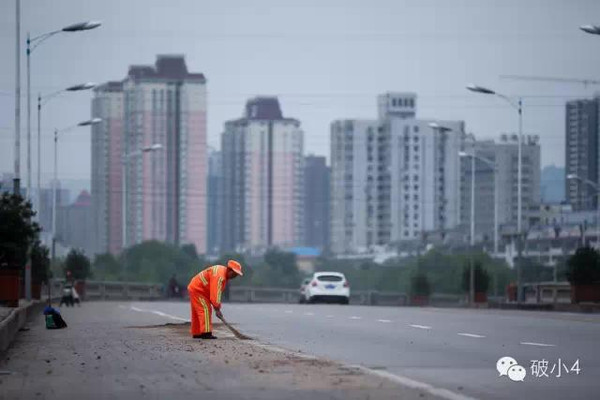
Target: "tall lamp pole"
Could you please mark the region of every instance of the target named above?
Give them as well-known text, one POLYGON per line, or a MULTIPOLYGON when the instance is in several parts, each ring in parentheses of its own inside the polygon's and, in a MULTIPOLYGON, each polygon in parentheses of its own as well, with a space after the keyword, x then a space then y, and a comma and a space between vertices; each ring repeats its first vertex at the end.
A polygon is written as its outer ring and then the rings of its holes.
POLYGON ((56 256, 56 227, 57 205, 57 192, 58 174, 57 170, 58 158, 58 138, 60 133, 64 133, 69 131, 75 128, 94 125, 103 121, 99 118, 95 118, 93 119, 84 121, 77 124, 77 125, 62 129, 61 130, 55 129, 54 134, 54 167, 53 192, 52 215, 52 236, 51 259, 54 260, 56 256))
POLYGON ((16 46, 15 69, 15 123, 14 146, 14 167, 13 192, 18 195, 20 191, 20 124, 21 120, 20 107, 21 103, 20 68, 20 58, 21 54, 20 47, 20 0, 15 0, 16 18, 16 46))
POLYGON ((37 177, 37 209, 40 210, 41 204, 41 115, 42 107, 55 97, 65 92, 71 92, 93 89, 97 85, 94 83, 88 82, 82 84, 74 85, 47 95, 38 94, 37 111, 37 177))
POLYGON ((522 98, 519 97, 516 101, 505 95, 484 87, 472 84, 465 87, 470 91, 477 93, 497 96, 505 101, 518 112, 518 154, 517 201, 517 242, 518 248, 517 271, 517 302, 520 303, 522 296, 522 271, 521 264, 522 230, 522 146, 523 142, 522 121, 522 98))
MULTIPOLYGON (((100 26, 102 22, 92 21, 87 21, 70 25, 58 30, 45 33, 32 38, 27 34, 26 48, 27 82, 27 196, 29 199, 33 198, 31 194, 31 105, 31 55, 34 50, 45 41, 55 35, 64 32, 76 32, 94 29, 100 26)), ((29 256, 25 273, 25 291, 27 300, 31 300, 31 270, 29 256)), ((19 150, 18 146, 16 144, 16 150, 19 150)), ((17 94, 21 93, 19 88, 17 94)), ((20 40, 17 34, 17 40, 20 40)), ((20 54, 16 57, 19 59, 20 54)), ((38 150, 39 152, 39 143, 38 150)), ((19 115, 20 118, 20 110, 19 115)))
POLYGON ((90 30, 100 26, 102 22, 94 21, 87 21, 70 25, 58 30, 45 33, 32 38, 28 32, 27 36, 26 47, 27 81, 27 164, 28 168, 27 177, 27 196, 32 199, 31 192, 31 83, 31 55, 36 48, 49 38, 57 34, 65 32, 76 32, 90 30))

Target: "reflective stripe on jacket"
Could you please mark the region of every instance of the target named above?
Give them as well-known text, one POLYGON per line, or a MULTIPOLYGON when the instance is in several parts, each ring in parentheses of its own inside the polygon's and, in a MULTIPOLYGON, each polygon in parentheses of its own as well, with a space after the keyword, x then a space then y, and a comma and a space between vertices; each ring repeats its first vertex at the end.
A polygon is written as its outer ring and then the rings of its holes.
POLYGON ((222 295, 227 282, 227 267, 220 265, 215 265, 205 269, 192 278, 188 287, 190 294, 193 292, 209 300, 214 308, 219 309, 221 305, 222 295))

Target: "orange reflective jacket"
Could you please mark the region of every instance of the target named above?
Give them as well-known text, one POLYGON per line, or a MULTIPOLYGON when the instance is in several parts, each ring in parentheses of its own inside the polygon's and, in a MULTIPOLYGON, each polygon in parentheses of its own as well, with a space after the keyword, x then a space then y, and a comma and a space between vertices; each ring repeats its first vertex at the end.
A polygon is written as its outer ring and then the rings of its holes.
POLYGON ((199 295, 209 300, 212 305, 215 309, 220 309, 222 294, 225 288, 227 281, 227 267, 220 265, 215 265, 205 269, 195 276, 193 277, 188 286, 189 295, 199 295))

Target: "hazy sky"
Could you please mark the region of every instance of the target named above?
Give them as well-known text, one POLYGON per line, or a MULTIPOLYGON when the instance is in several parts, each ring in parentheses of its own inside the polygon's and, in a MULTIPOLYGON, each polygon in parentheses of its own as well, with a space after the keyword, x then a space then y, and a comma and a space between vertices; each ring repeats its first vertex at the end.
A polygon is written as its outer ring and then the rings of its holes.
MULTIPOLYGON (((375 118, 377 94, 386 91, 413 91, 418 94, 418 117, 466 120, 467 129, 481 138, 494 138, 501 132, 517 130, 516 113, 499 99, 468 93, 463 87, 470 82, 486 85, 507 94, 525 96, 524 131, 541 135, 542 164, 564 165, 564 104, 569 98, 591 96, 596 88, 583 85, 509 81, 498 78, 503 74, 515 74, 600 79, 600 37, 581 33, 578 25, 600 22, 600 1, 594 0, 437 0, 360 0, 240 0, 236 1, 164 0, 22 0, 22 43, 28 30, 35 36, 83 20, 102 20, 103 26, 93 31, 57 35, 41 45, 32 56, 32 93, 47 93, 84 81, 102 82, 124 78, 130 64, 153 64, 157 54, 185 54, 189 70, 204 73, 208 80, 208 142, 218 148, 224 120, 240 117, 246 98, 259 94, 280 96, 284 115, 302 120, 307 153, 329 155, 329 122, 339 118, 375 118)), ((13 167, 15 41, 14 0, 0 0, 0 172, 11 172, 13 167)), ((91 93, 65 94, 48 104, 43 115, 43 182, 52 177, 52 131, 89 118, 91 93)), ((64 179, 90 179, 90 143, 89 128, 68 132, 60 140, 59 176, 64 179)), ((26 147, 25 56, 22 60, 22 147, 24 156, 26 147)), ((36 132, 35 103, 32 103, 32 133, 36 132)), ((25 159, 23 155, 21 177, 25 178, 25 159)))

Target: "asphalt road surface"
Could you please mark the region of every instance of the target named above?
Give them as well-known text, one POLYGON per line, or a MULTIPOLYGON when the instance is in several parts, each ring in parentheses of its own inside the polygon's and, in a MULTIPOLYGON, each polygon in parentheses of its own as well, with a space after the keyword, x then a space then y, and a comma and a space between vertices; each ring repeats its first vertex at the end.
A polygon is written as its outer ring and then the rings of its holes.
MULTIPOLYGON (((486 399, 596 399, 600 390, 600 315, 518 311, 321 305, 225 304, 223 310, 225 317, 241 331, 260 341, 350 364, 358 364, 384 375, 421 382, 465 396, 486 399), (506 376, 500 376, 496 368, 497 361, 504 356, 512 357, 527 371, 523 382, 512 381, 506 376)), ((187 303, 133 303, 124 305, 133 313, 152 313, 173 319, 189 319, 189 307, 187 303)))
POLYGON ((440 399, 435 390, 429 387, 402 384, 364 369, 342 365, 338 363, 265 345, 258 341, 236 340, 216 323, 214 328, 220 340, 205 341, 191 338, 186 317, 178 317, 156 309, 172 309, 185 315, 185 304, 142 303, 136 305, 108 302, 85 303, 80 307, 62 309, 62 313, 69 325, 65 330, 45 330, 43 316, 39 315, 29 322, 29 328, 19 333, 7 352, 0 354, 0 400, 28 399, 60 400, 68 399, 198 399, 227 400, 231 399, 276 400, 385 400, 392 399, 415 400, 440 399))

